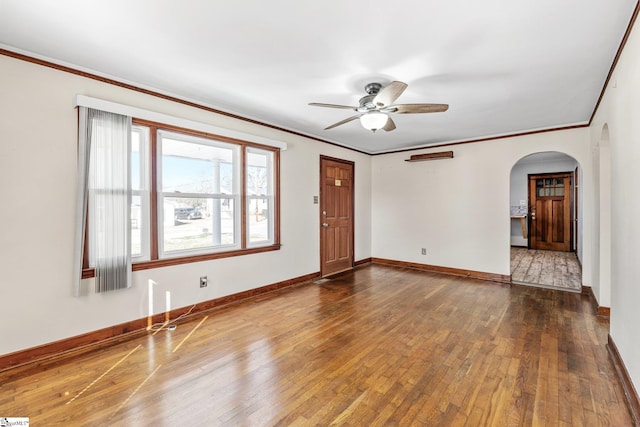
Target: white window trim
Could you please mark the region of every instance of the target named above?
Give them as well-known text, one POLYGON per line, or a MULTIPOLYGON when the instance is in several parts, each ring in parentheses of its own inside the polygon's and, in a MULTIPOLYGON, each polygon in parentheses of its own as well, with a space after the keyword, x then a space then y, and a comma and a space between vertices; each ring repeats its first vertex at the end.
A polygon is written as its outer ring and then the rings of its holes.
POLYGON ((82 106, 97 109, 104 111, 128 116, 175 126, 204 132, 226 137, 243 140, 259 144, 278 148, 283 151, 287 149, 287 144, 283 142, 264 137, 224 128, 186 119, 184 119, 152 111, 101 99, 78 94, 75 101, 75 107, 82 106))

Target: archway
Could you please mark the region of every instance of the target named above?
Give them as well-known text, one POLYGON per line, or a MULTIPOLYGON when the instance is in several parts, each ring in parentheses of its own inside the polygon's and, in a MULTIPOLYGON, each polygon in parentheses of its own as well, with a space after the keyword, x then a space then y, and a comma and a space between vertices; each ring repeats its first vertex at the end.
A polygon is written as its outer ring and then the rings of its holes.
MULTIPOLYGON (((523 157, 512 167, 510 177, 510 200, 511 222, 510 226, 511 244, 511 276, 514 283, 556 288, 578 292, 582 291, 582 279, 579 259, 582 255, 582 221, 581 217, 582 207, 581 186, 575 186, 576 182, 581 182, 581 167, 575 158, 561 152, 538 152, 523 157), (534 187, 531 194, 529 190, 529 178, 546 177, 541 181, 556 183, 564 182, 561 190, 556 190, 569 208, 564 211, 566 220, 564 228, 570 241, 563 251, 545 250, 550 248, 533 245, 538 237, 537 233, 532 240, 530 226, 540 224, 540 217, 535 223, 535 204, 531 204, 531 196, 535 199, 539 189, 534 187)), ((533 179, 532 185, 541 180, 533 179)))
POLYGON ((594 213, 594 237, 592 254, 593 276, 591 285, 600 307, 610 307, 611 283, 611 193, 611 151, 610 134, 608 124, 605 123, 602 128, 599 140, 595 142, 592 148, 594 199, 593 209, 594 213))

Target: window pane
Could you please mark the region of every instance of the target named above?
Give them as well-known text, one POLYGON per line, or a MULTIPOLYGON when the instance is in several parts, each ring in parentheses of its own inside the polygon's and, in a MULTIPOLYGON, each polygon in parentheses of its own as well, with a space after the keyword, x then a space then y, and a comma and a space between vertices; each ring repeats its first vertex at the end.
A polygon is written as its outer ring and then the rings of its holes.
POLYGON ((256 149, 257 148, 247 148, 246 157, 246 167, 247 233, 248 244, 252 245, 267 244, 273 242, 273 186, 274 174, 273 167, 274 155, 272 151, 256 149))
POLYGON ((158 182, 161 188, 158 199, 162 207, 163 224, 161 228, 160 247, 161 254, 177 256, 180 251, 202 253, 222 248, 231 249, 239 247, 240 224, 239 217, 240 209, 235 208, 239 202, 239 189, 236 184, 239 180, 239 146, 214 140, 164 131, 159 131, 160 174, 158 182))
POLYGON ((161 186, 163 192, 206 194, 234 194, 233 164, 234 156, 234 149, 220 142, 220 146, 211 146, 207 140, 160 132, 162 152, 162 173, 161 186))
POLYGON ((250 199, 248 206, 249 242, 253 244, 260 242, 267 242, 271 241, 270 222, 271 209, 269 209, 270 199, 265 197, 266 198, 258 198, 250 199))
POLYGON ((150 235, 149 227, 150 223, 149 219, 150 213, 149 162, 149 128, 141 126, 132 126, 131 133, 131 186, 132 190, 131 211, 131 254, 134 262, 137 262, 149 259, 150 235))
POLYGON ((142 227, 144 222, 142 213, 143 211, 141 204, 141 196, 132 196, 131 209, 131 255, 134 257, 142 255, 142 227))
POLYGON ((166 253, 189 250, 214 249, 219 247, 235 245, 236 240, 235 236, 234 205, 233 198, 214 199, 210 198, 190 198, 169 197, 164 198, 163 251, 166 253))
POLYGON ((148 188, 147 182, 148 172, 146 166, 146 160, 148 157, 148 128, 133 125, 131 133, 132 144, 131 149, 131 186, 132 190, 139 190, 148 188))
POLYGON ((267 165, 269 160, 267 155, 248 151, 247 154, 247 195, 265 195, 270 194, 269 189, 269 181, 267 165))

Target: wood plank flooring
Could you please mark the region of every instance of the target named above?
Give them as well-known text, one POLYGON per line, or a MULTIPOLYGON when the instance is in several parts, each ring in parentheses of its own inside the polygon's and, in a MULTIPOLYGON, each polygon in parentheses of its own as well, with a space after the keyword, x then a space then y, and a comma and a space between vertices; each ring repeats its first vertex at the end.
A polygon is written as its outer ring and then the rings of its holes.
POLYGON ((594 315, 589 299, 581 294, 517 285, 508 285, 387 266, 370 265, 320 284, 307 284, 284 289, 216 310, 178 325, 176 331, 162 331, 74 357, 0 373, 0 417, 29 417, 33 426, 165 426, 186 425, 209 426, 339 425, 356 426, 541 426, 632 426, 621 388, 606 354, 608 321, 594 315))
POLYGON ((544 250, 530 250, 525 248, 511 247, 511 276, 513 282, 523 284, 532 284, 554 288, 570 290, 578 292, 582 291, 582 282, 581 267, 575 253, 571 252, 550 251, 544 250))

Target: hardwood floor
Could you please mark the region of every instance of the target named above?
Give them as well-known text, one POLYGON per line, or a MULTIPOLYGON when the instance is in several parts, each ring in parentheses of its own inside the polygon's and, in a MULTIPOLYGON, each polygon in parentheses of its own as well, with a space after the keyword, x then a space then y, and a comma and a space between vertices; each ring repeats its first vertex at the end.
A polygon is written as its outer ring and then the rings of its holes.
POLYGON ((608 320, 595 316, 586 295, 532 287, 502 284, 386 266, 372 265, 319 284, 312 283, 281 290, 210 312, 179 325, 176 331, 162 331, 78 356, 0 373, 0 416, 30 417, 31 425, 62 426, 175 426, 331 425, 384 426, 392 425, 467 426, 547 425, 564 426, 633 425, 621 389, 607 355, 608 320))
POLYGON ((530 250, 525 248, 511 247, 511 274, 513 282, 523 284, 531 284, 554 288, 563 289, 581 292, 582 288, 582 277, 581 268, 575 253, 571 252, 552 251, 544 250, 530 250))

